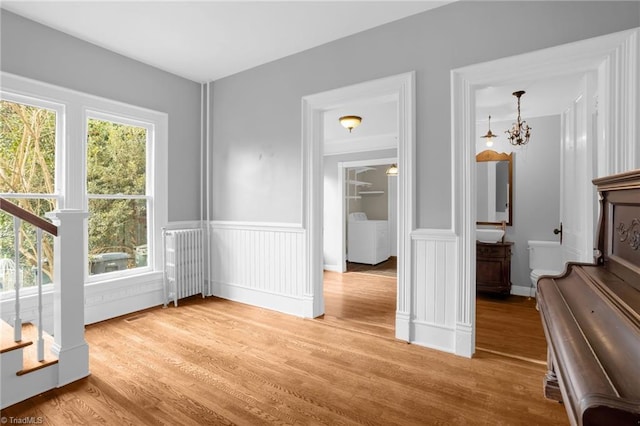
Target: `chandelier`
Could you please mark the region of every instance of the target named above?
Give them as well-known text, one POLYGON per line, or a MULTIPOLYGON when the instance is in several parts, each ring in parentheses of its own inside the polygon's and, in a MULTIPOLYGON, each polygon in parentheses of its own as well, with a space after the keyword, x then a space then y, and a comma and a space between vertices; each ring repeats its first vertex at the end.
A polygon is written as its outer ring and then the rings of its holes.
POLYGON ((510 143, 515 146, 525 145, 529 142, 531 127, 528 126, 526 122, 521 120, 520 105, 520 100, 521 96, 525 94, 525 91, 519 91, 513 92, 513 95, 517 97, 517 121, 510 130, 505 131, 506 134, 508 134, 508 138, 510 143))

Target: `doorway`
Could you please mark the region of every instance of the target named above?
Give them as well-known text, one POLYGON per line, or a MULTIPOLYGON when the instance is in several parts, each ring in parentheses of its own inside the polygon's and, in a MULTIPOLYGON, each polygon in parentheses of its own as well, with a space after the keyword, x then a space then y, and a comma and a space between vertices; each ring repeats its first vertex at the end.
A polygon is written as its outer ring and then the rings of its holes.
MULTIPOLYGON (((324 258, 325 262, 323 288, 325 303, 325 313, 320 319, 323 323, 381 337, 393 338, 395 334, 395 311, 397 296, 397 176, 388 176, 387 171, 391 165, 397 163, 396 157, 351 161, 336 161, 348 157, 370 157, 387 151, 395 153, 398 149, 394 148, 386 151, 375 151, 325 156, 324 258)), ((389 120, 396 122, 395 114, 390 114, 389 120)))
POLYGON ((303 144, 304 162, 303 175, 305 184, 304 191, 304 226, 307 230, 305 238, 306 248, 307 289, 305 293, 305 316, 316 318, 325 313, 325 306, 323 290, 324 255, 323 228, 324 150, 323 121, 325 112, 333 109, 337 109, 359 100, 386 98, 397 102, 397 116, 398 124, 397 145, 398 167, 400 171, 398 179, 399 192, 398 223, 398 272, 395 320, 395 338, 410 341, 409 315, 410 303, 410 260, 402 255, 409 252, 410 232, 413 228, 413 168, 415 104, 414 99, 415 76, 412 72, 304 97, 303 102, 303 144))
MULTIPOLYGON (((488 87, 500 82, 511 82, 517 79, 538 80, 579 71, 586 73, 592 72, 597 74, 601 106, 597 121, 598 140, 608 141, 595 148, 598 160, 595 166, 598 177, 630 169, 636 162, 636 158, 627 158, 618 164, 611 159, 622 159, 623 153, 628 151, 633 143, 616 135, 635 134, 640 122, 635 112, 638 100, 635 89, 638 76, 638 30, 634 29, 592 39, 472 66, 452 71, 453 138, 454 142, 454 174, 459 177, 458 184, 454 191, 454 202, 456 207, 454 229, 460 240, 458 255, 459 274, 463 279, 458 282, 460 309, 458 317, 469 323, 471 334, 463 337, 470 345, 457 353, 461 355, 472 356, 476 345, 475 242, 476 201, 473 188, 475 167, 475 142, 478 137, 475 127, 476 120, 475 101, 476 90, 488 87), (626 120, 614 120, 609 112, 616 109, 626 120), (520 65, 524 62, 532 65, 524 71, 520 65)), ((592 210, 592 205, 585 205, 580 208, 592 210)), ((591 183, 585 182, 580 188, 585 188, 591 183)))

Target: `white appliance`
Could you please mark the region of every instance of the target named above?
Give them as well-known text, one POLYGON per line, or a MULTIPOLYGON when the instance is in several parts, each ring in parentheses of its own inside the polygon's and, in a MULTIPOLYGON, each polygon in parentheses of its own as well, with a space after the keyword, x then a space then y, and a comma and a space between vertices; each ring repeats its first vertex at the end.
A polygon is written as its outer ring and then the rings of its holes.
POLYGON ((374 265, 387 260, 390 256, 388 220, 369 220, 364 212, 354 212, 349 215, 347 241, 348 239, 347 252, 347 257, 350 262, 369 264, 374 265))

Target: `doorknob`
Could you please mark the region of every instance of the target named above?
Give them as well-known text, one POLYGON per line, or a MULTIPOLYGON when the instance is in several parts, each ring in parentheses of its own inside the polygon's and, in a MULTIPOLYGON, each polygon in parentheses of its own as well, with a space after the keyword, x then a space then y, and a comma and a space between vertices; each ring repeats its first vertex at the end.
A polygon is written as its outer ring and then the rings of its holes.
POLYGON ((556 228, 553 231, 553 232, 555 235, 560 234, 560 244, 562 244, 563 230, 563 225, 561 221, 560 226, 559 230, 558 228, 556 228))

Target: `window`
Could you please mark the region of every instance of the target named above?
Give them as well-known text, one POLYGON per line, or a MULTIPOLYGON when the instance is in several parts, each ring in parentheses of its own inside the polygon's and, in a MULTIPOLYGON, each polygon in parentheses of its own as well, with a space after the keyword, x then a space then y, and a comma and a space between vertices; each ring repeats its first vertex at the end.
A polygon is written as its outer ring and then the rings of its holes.
MULTIPOLYGON (((0 109, 0 195, 41 216, 55 209, 74 209, 88 211, 86 259, 83 263, 87 283, 111 285, 116 279, 125 284, 155 280, 161 271, 162 244, 162 228, 167 222, 167 120, 166 114, 97 97, 1 72, 3 82, 0 109), (149 273, 156 273, 146 278, 136 278, 149 273)), ((10 216, 0 213, 0 281, 4 270, 11 272, 12 264, 1 259, 13 259, 13 224, 10 216)), ((21 271, 30 270, 30 254, 21 253, 21 271)), ((49 238, 50 250, 45 247, 45 257, 53 267, 53 244, 49 238)), ((21 235, 23 243, 29 241, 30 235, 21 235)), ((46 274, 53 274, 45 265, 46 274)))
POLYGON ((129 124, 116 117, 95 118, 95 114, 87 123, 87 172, 86 181, 89 217, 88 222, 88 238, 89 274, 93 275, 144 267, 147 266, 147 221, 150 204, 147 194, 147 160, 146 156, 149 137, 152 128, 151 124, 129 124))
MULTIPOLYGON (((64 110, 61 105, 22 96, 3 93, 0 106, 0 196, 29 211, 41 216, 57 208, 58 192, 56 181, 56 147, 58 143, 59 125, 64 110)), ((13 219, 8 215, 0 214, 0 291, 5 292, 14 290, 15 278, 17 268, 23 288, 37 285, 37 270, 36 235, 34 226, 23 223, 19 229, 20 249, 18 265, 15 261, 14 243, 15 239, 13 219)), ((42 243, 43 257, 43 283, 50 283, 53 277, 53 241, 51 236, 44 234, 42 243)))

